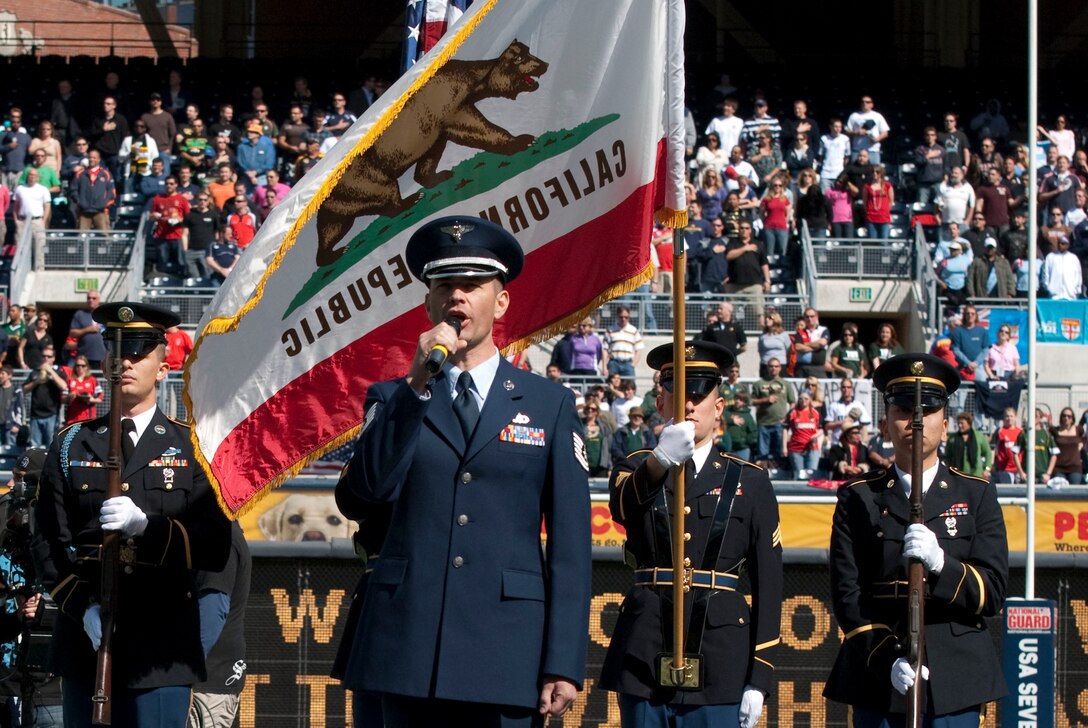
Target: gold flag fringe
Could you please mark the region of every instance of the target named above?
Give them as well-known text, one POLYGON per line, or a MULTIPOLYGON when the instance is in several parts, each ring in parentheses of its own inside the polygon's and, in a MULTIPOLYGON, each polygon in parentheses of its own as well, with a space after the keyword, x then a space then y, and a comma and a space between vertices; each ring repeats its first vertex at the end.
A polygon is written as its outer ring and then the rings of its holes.
POLYGON ((655 220, 661 224, 674 229, 683 228, 687 226, 688 222, 688 215, 687 210, 680 210, 669 208, 663 208, 655 212, 655 220))
POLYGON ((633 277, 614 284, 596 296, 588 303, 560 320, 515 341, 503 348, 502 353, 506 357, 520 352, 532 345, 549 339, 562 333, 571 326, 580 321, 604 304, 617 297, 634 290, 651 279, 653 274, 653 263, 647 263, 646 267, 633 277))

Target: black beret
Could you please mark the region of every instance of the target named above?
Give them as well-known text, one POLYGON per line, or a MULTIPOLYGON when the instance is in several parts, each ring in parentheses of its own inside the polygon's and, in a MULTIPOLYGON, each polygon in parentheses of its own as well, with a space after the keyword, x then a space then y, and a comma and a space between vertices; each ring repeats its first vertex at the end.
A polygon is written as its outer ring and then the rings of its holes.
POLYGON ((943 407, 947 402, 948 397, 960 387, 960 378, 956 369, 943 359, 929 354, 904 354, 888 359, 877 368, 873 375, 873 383, 884 395, 885 403, 909 407, 915 406, 915 388, 917 380, 921 382, 922 396, 922 406, 927 407, 943 407))
POLYGON ((95 321, 106 326, 107 332, 104 338, 108 347, 114 348, 116 331, 121 331, 121 356, 142 354, 152 347, 166 343, 165 330, 181 323, 180 317, 168 310, 157 306, 135 302, 115 302, 101 305, 93 311, 92 317, 95 321))
POLYGON ((524 252, 515 237, 500 226, 482 218, 466 216, 448 216, 430 221, 415 231, 407 243, 406 262, 414 277, 426 283, 435 278, 454 277, 489 277, 497 275, 509 283, 520 273, 524 262, 524 252))

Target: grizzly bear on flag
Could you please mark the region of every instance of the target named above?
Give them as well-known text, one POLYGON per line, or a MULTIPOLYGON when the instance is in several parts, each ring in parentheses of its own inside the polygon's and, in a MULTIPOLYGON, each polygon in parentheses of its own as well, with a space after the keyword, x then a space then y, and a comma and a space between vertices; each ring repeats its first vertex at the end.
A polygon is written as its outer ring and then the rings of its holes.
POLYGON ((317 214, 318 246, 316 261, 320 267, 334 263, 344 252, 345 248, 333 249, 347 233, 356 218, 365 215, 395 216, 411 207, 419 196, 402 197, 398 183, 399 178, 415 164, 414 180, 425 188, 431 188, 452 176, 451 170, 439 172, 437 168, 448 142, 501 154, 513 154, 526 148, 536 140, 532 134, 514 135, 485 118, 474 104, 489 97, 515 99, 520 92, 537 90, 537 78, 547 72, 548 64, 530 54, 526 45, 514 40, 498 59, 469 61, 451 60, 438 70, 428 82, 406 101, 401 112, 366 151, 351 161, 340 180, 321 205, 317 214))

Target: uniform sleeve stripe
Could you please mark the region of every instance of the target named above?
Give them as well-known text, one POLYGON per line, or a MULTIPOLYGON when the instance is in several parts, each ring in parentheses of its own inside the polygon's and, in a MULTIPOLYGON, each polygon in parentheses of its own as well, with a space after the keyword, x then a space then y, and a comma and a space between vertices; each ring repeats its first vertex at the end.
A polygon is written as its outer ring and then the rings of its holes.
POLYGON ((984 582, 978 571, 973 566, 967 565, 966 568, 969 568, 978 585, 979 593, 979 598, 978 607, 975 613, 977 615, 981 614, 986 601, 986 592, 984 582))
POLYGON ((776 547, 780 545, 782 541, 781 536, 781 524, 779 523, 772 535, 772 547, 776 547))
POLYGON ((894 635, 890 634, 879 642, 870 653, 869 657, 867 660, 867 666, 870 664, 872 656, 881 648, 884 643, 890 639, 893 639, 894 635))
POLYGON ((184 526, 179 521, 174 521, 180 531, 184 542, 184 547, 186 564, 186 568, 190 570, 192 569, 192 560, 189 535, 184 526))
POLYGON ((781 643, 781 638, 776 638, 773 640, 768 641, 756 645, 755 651, 758 651, 772 647, 781 643))
POLYGON ((75 587, 75 581, 79 580, 75 574, 71 574, 54 586, 49 595, 55 600, 59 597, 61 592, 72 582, 71 586, 75 587))
POLYGON ((968 568, 966 564, 961 564, 963 567, 963 573, 952 596, 949 601, 950 603, 954 603, 962 587, 966 577, 968 568))
POLYGON ((761 662, 766 665, 772 669, 774 669, 774 665, 766 660, 763 659, 757 656, 756 655, 755 660, 756 661, 761 662))
POLYGON ((873 623, 860 626, 845 634, 843 640, 844 642, 859 634, 879 629, 891 631, 889 626, 879 623, 873 623))
POLYGON ((615 484, 617 499, 619 506, 621 520, 625 520, 625 517, 622 494, 624 488, 628 483, 634 473, 629 472, 621 472, 616 475, 615 484))

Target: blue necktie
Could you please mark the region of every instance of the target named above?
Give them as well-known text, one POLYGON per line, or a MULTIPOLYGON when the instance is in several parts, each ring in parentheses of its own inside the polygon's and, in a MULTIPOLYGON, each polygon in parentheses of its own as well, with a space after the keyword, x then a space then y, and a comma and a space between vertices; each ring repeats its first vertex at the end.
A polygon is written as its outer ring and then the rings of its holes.
POLYGON ((460 374, 456 386, 458 393, 453 402, 453 410, 460 423, 466 443, 469 441, 479 418, 479 410, 475 398, 472 394, 471 389, 473 381, 470 373, 466 371, 460 374))

